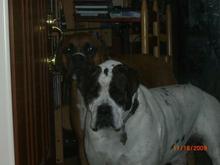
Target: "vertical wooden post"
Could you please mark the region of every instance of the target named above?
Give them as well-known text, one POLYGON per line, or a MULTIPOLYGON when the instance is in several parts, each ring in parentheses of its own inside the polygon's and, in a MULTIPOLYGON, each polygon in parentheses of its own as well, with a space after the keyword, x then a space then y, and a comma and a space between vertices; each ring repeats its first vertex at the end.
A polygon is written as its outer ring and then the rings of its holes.
POLYGON ((156 45, 154 45, 153 50, 153 54, 155 57, 159 57, 160 55, 160 34, 159 19, 159 13, 158 2, 159 1, 155 0, 153 2, 153 12, 154 16, 153 25, 153 37, 157 38, 156 39, 156 45))
POLYGON ((169 4, 166 6, 166 16, 167 22, 166 26, 167 32, 167 54, 168 56, 172 56, 172 21, 171 8, 169 4))
POLYGON ((62 115, 62 111, 61 104, 62 106, 61 95, 61 88, 62 76, 60 73, 56 72, 54 72, 53 75, 53 86, 54 108, 55 112, 54 110, 55 133, 55 137, 56 161, 57 164, 61 164, 64 162, 63 139, 62 115))
POLYGON ((75 8, 74 1, 70 0, 62 0, 62 3, 64 11, 65 19, 66 19, 67 29, 74 29, 75 27, 75 8))
POLYGON ((149 41, 148 26, 148 15, 147 0, 142 0, 141 13, 141 40, 142 50, 142 54, 149 55, 149 41))

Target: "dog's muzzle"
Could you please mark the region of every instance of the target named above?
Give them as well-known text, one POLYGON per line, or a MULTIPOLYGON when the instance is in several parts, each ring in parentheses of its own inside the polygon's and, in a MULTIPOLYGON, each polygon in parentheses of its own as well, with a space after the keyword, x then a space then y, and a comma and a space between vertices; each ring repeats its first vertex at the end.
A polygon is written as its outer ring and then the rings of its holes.
POLYGON ((106 128, 110 127, 114 127, 113 120, 112 107, 110 105, 106 104, 101 104, 103 105, 98 106, 97 110, 96 123, 94 128, 91 128, 95 131, 98 131, 98 129, 106 128))

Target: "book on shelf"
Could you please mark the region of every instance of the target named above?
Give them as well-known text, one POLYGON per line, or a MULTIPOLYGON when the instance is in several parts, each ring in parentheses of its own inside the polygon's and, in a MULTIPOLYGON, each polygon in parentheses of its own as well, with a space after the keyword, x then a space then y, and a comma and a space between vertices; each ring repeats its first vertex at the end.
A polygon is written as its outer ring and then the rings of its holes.
POLYGON ((96 16, 96 17, 100 15, 108 15, 108 11, 79 11, 77 12, 76 10, 76 14, 80 16, 96 16))
POLYGON ((76 5, 75 8, 77 10, 106 10, 110 7, 107 5, 76 5))
POLYGON ((99 13, 88 14, 84 13, 86 14, 77 14, 78 18, 79 19, 83 20, 84 19, 94 19, 105 18, 109 18, 109 15, 107 14, 97 14, 99 13))
POLYGON ((122 11, 118 12, 110 12, 109 14, 111 19, 112 18, 140 18, 140 12, 136 11, 122 11))
POLYGON ((77 15, 81 17, 109 17, 109 9, 111 6, 111 0, 76 0, 74 4, 76 5, 74 6, 76 15, 77 15))
POLYGON ((112 1, 110 0, 77 0, 73 3, 76 5, 112 5, 112 1))

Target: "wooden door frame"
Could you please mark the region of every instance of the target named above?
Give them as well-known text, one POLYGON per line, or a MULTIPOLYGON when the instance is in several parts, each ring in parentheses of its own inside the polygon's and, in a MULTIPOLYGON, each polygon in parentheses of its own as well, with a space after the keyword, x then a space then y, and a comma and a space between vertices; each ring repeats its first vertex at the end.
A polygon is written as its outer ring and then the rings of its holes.
POLYGON ((53 117, 51 89, 51 76, 48 69, 47 60, 50 54, 49 54, 47 27, 45 19, 47 12, 47 0, 41 0, 37 1, 33 0, 3 0, 8 3, 8 20, 10 44, 9 43, 10 51, 10 56, 11 70, 10 74, 11 78, 11 93, 13 118, 14 148, 14 161, 16 165, 37 165, 41 164, 50 165, 48 164, 54 165, 55 159, 54 161, 53 122, 53 117))
POLYGON ((1 133, 0 142, 0 164, 10 165, 14 165, 15 164, 14 155, 14 144, 13 129, 12 108, 11 82, 10 58, 10 54, 9 33, 9 29, 8 8, 8 0, 1 0, 0 3, 0 51, 1 49, 0 58, 0 91, 0 129, 1 133))

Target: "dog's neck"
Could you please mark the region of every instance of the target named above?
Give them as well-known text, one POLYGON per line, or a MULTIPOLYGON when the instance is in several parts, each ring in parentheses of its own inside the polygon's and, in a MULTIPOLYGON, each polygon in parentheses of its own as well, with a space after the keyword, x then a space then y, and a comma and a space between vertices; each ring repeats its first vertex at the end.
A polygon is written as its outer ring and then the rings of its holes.
POLYGON ((132 101, 132 105, 128 113, 123 120, 123 123, 121 137, 120 142, 124 145, 126 144, 127 138, 127 134, 125 128, 126 123, 131 116, 134 115, 134 114, 136 111, 139 105, 138 96, 138 92, 136 92, 133 97, 132 101))

